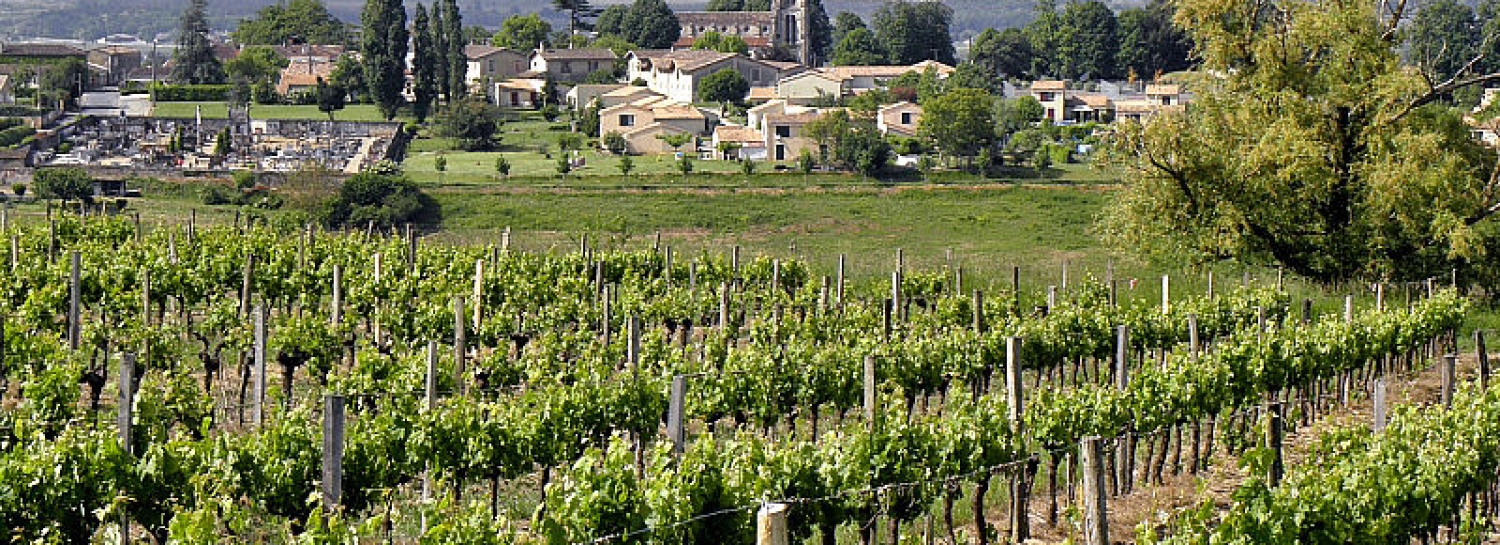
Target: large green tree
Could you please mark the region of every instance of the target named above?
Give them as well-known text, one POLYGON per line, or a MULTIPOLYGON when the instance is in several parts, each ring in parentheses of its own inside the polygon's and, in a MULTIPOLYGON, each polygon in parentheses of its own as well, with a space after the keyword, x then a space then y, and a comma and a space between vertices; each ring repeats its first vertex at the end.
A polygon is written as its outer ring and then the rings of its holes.
POLYGON ((467 56, 464 51, 466 43, 461 14, 456 0, 437 0, 443 11, 443 17, 440 28, 434 27, 433 33, 441 32, 443 36, 436 60, 447 65, 445 73, 447 80, 444 92, 450 103, 467 95, 467 56))
POLYGON ((387 119, 393 119, 403 102, 402 91, 404 83, 409 34, 406 22, 406 13, 401 0, 367 0, 361 18, 363 26, 361 45, 366 83, 373 101, 387 119))
POLYGON ((492 39, 492 45, 522 52, 530 51, 545 43, 552 30, 552 26, 535 13, 523 16, 519 15, 510 16, 503 21, 500 29, 492 39))
MULTIPOLYGON (((443 30, 445 26, 446 10, 441 0, 434 0, 429 15, 430 19, 429 28, 432 47, 437 54, 431 55, 429 61, 434 63, 433 69, 434 79, 437 85, 436 92, 445 98, 452 96, 451 80, 449 76, 450 66, 445 60, 446 53, 449 49, 448 36, 443 30)), ((414 76, 417 67, 413 67, 414 76)))
POLYGON ((634 0, 622 23, 622 37, 630 42, 647 49, 662 49, 670 47, 680 35, 680 24, 675 14, 664 0, 634 0))
POLYGON ((325 5, 319 0, 289 0, 284 3, 271 4, 259 10, 255 16, 241 21, 232 35, 236 42, 245 45, 281 45, 296 40, 303 43, 320 44, 343 44, 346 39, 345 24, 330 13, 325 5))
POLYGON ((1015 28, 1009 28, 1002 31, 987 28, 974 38, 970 52, 970 60, 975 64, 983 67, 993 75, 1015 78, 1024 78, 1030 73, 1032 57, 1031 43, 1023 30, 1015 28))
POLYGON ((430 112, 439 90, 437 78, 437 66, 441 64, 439 51, 435 50, 430 20, 426 7, 419 3, 415 9, 412 46, 413 50, 413 112, 419 123, 425 121, 430 112))
POLYGON ((1030 43, 1031 61, 1030 74, 1034 77, 1056 77, 1061 73, 1058 51, 1064 38, 1064 22, 1061 15, 1057 10, 1055 0, 1037 0, 1033 20, 1024 29, 1030 43))
POLYGON ((208 38, 209 28, 206 12, 207 0, 189 0, 188 6, 181 15, 177 48, 174 54, 175 65, 172 74, 173 79, 178 82, 188 84, 216 84, 225 82, 225 74, 221 64, 214 54, 213 47, 208 38))
POLYGON ((949 64, 955 64, 955 50, 951 39, 950 28, 953 15, 952 8, 940 2, 910 2, 906 0, 887 0, 874 15, 872 25, 878 38, 889 52, 891 62, 897 64, 911 64, 925 60, 935 60, 949 64))
POLYGON ((1126 188, 1106 214, 1105 231, 1115 243, 1160 254, 1279 263, 1296 273, 1328 281, 1360 277, 1423 278, 1458 267, 1468 275, 1490 271, 1500 246, 1492 216, 1500 208, 1495 153, 1474 140, 1458 113, 1436 103, 1458 89, 1500 81, 1500 73, 1431 80, 1401 64, 1400 13, 1382 14, 1369 2, 1289 0, 1181 0, 1176 19, 1195 41, 1205 75, 1195 85, 1196 100, 1187 110, 1166 112, 1144 125, 1123 123, 1116 148, 1128 171, 1126 188), (1258 19, 1275 13, 1274 23, 1258 19))
POLYGON ((289 66, 289 60, 278 53, 273 48, 266 46, 250 46, 242 49, 236 58, 223 63, 223 69, 228 77, 254 82, 274 81, 279 77, 281 70, 289 66))
POLYGON ((880 41, 873 32, 865 28, 856 28, 845 34, 843 38, 834 49, 830 60, 831 64, 840 66, 859 65, 878 65, 885 64, 889 58, 887 52, 880 41))
POLYGON ((994 99, 986 89, 956 88, 925 101, 919 127, 920 134, 932 140, 935 145, 946 154, 966 158, 971 158, 993 145, 996 136, 993 112, 994 99))
POLYGON ((1153 78, 1158 73, 1169 73, 1188 69, 1191 65, 1191 39, 1171 21, 1176 10, 1168 0, 1154 0, 1145 6, 1123 10, 1118 16, 1120 45, 1116 61, 1119 70, 1125 75, 1133 74, 1140 78, 1153 78))
POLYGON ((1117 77, 1116 57, 1120 46, 1117 20, 1113 11, 1099 0, 1090 0, 1081 2, 1071 2, 1064 8, 1063 17, 1062 37, 1057 53, 1061 77, 1072 79, 1104 79, 1117 77))
POLYGON ((832 34, 831 38, 835 46, 842 40, 847 33, 855 29, 862 28, 868 28, 863 19, 859 15, 846 11, 838 13, 834 18, 832 24, 832 34))
POLYGON ((596 19, 595 24, 595 29, 601 36, 610 35, 624 37, 624 23, 629 11, 629 6, 625 4, 613 4, 602 10, 596 19))
POLYGON ((1455 0, 1434 0, 1426 3, 1417 11, 1407 32, 1409 36, 1409 61, 1423 70, 1430 78, 1443 79, 1456 75, 1467 68, 1474 68, 1468 64, 1479 51, 1481 27, 1472 8, 1455 0))
POLYGON ((700 100, 710 102, 717 102, 724 104, 742 102, 748 93, 750 88, 749 82, 736 70, 721 70, 704 77, 699 83, 697 93, 700 100))

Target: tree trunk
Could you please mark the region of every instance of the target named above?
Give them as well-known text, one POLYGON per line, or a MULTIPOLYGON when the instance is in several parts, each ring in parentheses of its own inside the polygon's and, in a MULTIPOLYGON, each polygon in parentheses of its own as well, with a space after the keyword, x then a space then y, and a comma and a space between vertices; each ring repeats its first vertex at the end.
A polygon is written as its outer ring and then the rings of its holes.
POLYGON ((977 541, 978 545, 989 545, 989 533, 985 515, 984 502, 984 497, 989 487, 990 476, 987 472, 978 477, 974 488, 973 505, 973 510, 977 541))

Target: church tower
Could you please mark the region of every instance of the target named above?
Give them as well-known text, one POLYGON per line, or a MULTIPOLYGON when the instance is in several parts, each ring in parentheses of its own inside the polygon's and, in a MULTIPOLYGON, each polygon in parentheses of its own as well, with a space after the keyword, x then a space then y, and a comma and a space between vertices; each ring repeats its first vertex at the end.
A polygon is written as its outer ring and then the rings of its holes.
POLYGON ((810 34, 810 25, 806 0, 775 0, 775 23, 778 30, 776 34, 779 41, 778 45, 784 46, 793 51, 800 62, 808 66, 812 61, 810 34))

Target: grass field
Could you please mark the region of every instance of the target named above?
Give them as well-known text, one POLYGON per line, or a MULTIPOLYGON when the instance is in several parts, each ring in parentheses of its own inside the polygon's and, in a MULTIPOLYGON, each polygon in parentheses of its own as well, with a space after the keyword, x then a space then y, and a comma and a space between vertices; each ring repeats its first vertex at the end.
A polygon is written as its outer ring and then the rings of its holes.
MULTIPOLYGON (((223 102, 156 102, 152 115, 158 117, 190 118, 195 116, 197 107, 201 105, 203 117, 207 119, 222 119, 227 117, 227 105, 223 102)), ((328 115, 318 110, 317 105, 251 105, 250 110, 251 118, 297 120, 327 120, 328 115)), ((376 107, 370 104, 352 104, 335 113, 335 120, 368 122, 385 120, 376 107)))

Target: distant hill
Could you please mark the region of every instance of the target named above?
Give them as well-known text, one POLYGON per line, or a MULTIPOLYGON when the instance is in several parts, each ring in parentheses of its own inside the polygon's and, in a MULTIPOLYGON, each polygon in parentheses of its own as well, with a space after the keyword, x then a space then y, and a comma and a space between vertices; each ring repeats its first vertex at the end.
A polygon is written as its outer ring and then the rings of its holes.
MULTIPOLYGON (((178 15, 185 4, 184 0, 0 0, 0 40, 39 36, 90 40, 114 33, 132 34, 148 39, 160 32, 168 32, 175 28, 178 15)), ((1034 0, 947 0, 955 10, 954 37, 961 40, 989 27, 1001 28, 1024 25, 1031 20, 1034 0)), ((466 23, 495 28, 509 15, 534 11, 540 3, 535 0, 458 0, 466 23)), ((209 10, 213 27, 230 30, 242 19, 276 0, 210 0, 209 10)), ((867 19, 880 6, 880 0, 825 0, 825 7, 831 16, 841 11, 854 12, 867 19)), ((346 21, 357 22, 364 0, 325 0, 331 11, 346 21)), ((677 10, 701 9, 705 2, 670 2, 677 10)), ((561 14, 547 8, 541 14, 559 25, 562 21, 561 14)), ((1107 0, 1118 8, 1136 4, 1141 0, 1107 0)), ((414 7, 416 2, 409 0, 408 7, 414 7)))

